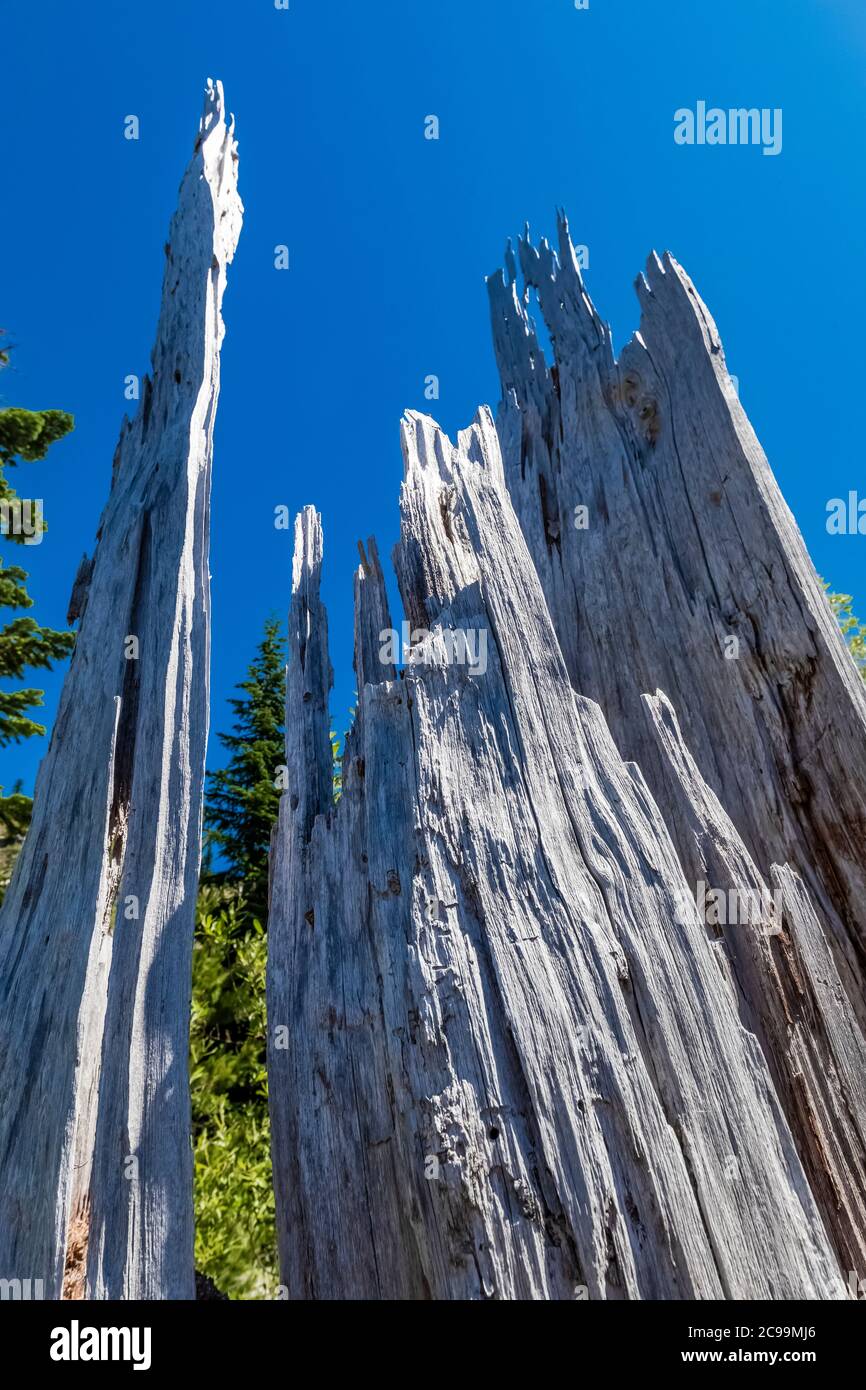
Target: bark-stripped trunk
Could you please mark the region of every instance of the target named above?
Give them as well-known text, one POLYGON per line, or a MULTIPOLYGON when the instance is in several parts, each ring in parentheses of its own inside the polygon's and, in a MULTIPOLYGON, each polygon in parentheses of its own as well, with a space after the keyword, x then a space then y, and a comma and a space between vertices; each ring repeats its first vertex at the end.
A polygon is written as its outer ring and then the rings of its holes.
POLYGON ((582 1285, 590 1298, 844 1297, 844 1286, 760 1048, 741 1022, 737 995, 716 961, 661 815, 637 767, 619 756, 598 705, 573 692, 542 590, 505 486, 497 436, 490 414, 483 411, 455 447, 423 416, 406 417, 398 577, 410 625, 433 633, 398 677, 381 633, 391 625, 376 550, 364 557, 356 582, 357 717, 346 743, 341 800, 332 803, 328 711, 331 674, 319 581, 323 545, 318 517, 308 508, 298 520, 289 635, 287 750, 289 781, 274 839, 269 966, 270 1088, 281 1266, 291 1297, 571 1298, 582 1285), (468 635, 476 671, 460 660, 454 633, 468 635))
POLYGON ((70 609, 82 622, 49 747, 39 775, 31 826, 0 916, 0 1277, 43 1279, 47 1296, 60 1298, 67 1256, 80 1288, 86 1251, 88 1289, 94 1297, 193 1298, 192 1160, 187 1071, 190 976, 208 715, 209 609, 208 532, 213 427, 219 387, 220 305, 241 222, 233 131, 225 125, 222 87, 209 83, 200 130, 171 227, 157 340, 137 417, 123 426, 95 555, 81 564, 70 609))
POLYGON ((800 534, 733 388, 715 324, 687 275, 671 256, 651 257, 636 287, 642 311, 640 329, 615 362, 610 335, 586 294, 564 217, 559 219, 560 252, 520 240, 519 261, 526 288, 518 294, 516 260, 509 247, 505 272, 488 280, 495 346, 503 393, 497 421, 508 487, 540 577, 574 689, 600 703, 621 753, 639 763, 664 812, 691 884, 701 876, 686 823, 664 801, 665 769, 641 708, 642 693, 662 689, 672 700, 701 775, 717 794, 765 879, 772 863, 790 863, 805 883, 830 940, 851 1004, 866 1021, 866 692, 837 628, 800 534), (556 356, 548 367, 527 310, 535 291, 556 356), (588 507, 588 528, 578 528, 579 506, 588 507))

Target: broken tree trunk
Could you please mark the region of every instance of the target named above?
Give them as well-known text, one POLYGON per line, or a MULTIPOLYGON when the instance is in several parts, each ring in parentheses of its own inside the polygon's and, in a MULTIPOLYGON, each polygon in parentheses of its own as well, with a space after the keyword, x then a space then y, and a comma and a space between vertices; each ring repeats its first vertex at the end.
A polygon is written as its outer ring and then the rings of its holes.
POLYGON ((213 427, 218 395, 222 295, 241 224, 233 127, 225 124, 222 85, 208 83, 200 129, 171 228, 156 345, 137 417, 123 426, 95 555, 78 570, 71 610, 82 622, 47 754, 37 780, 33 820, 0 915, 0 1277, 43 1279, 46 1296, 60 1298, 69 1254, 68 1289, 82 1286, 85 1260, 89 1295, 112 1298, 193 1298, 192 1167, 187 1069, 190 980, 208 714, 209 608, 209 507, 213 427))
POLYGON ((600 703, 622 755, 638 762, 661 806, 691 884, 701 873, 686 824, 664 803, 665 768, 641 708, 642 692, 663 689, 673 702, 700 773, 720 799, 765 880, 773 863, 789 863, 803 881, 830 941, 851 1005, 866 1020, 866 695, 800 536, 736 394, 715 325, 686 274, 671 256, 652 257, 636 288, 642 311, 640 329, 615 361, 610 334, 586 294, 564 217, 559 220, 560 255, 521 239, 518 258, 526 288, 518 294, 516 257, 508 247, 505 272, 488 281, 502 396, 497 422, 508 488, 542 584, 574 689, 600 703), (534 290, 549 331, 555 362, 548 366, 527 309, 534 290))
POLYGON ((309 507, 298 520, 290 618, 286 717, 288 782, 274 836, 269 927, 269 1084, 282 1277, 292 1298, 572 1298, 582 1286, 590 1298, 844 1298, 844 1286, 759 1046, 740 1021, 736 996, 716 962, 661 816, 637 767, 620 759, 598 705, 573 692, 536 573, 505 487, 497 436, 489 413, 483 411, 455 447, 423 416, 405 418, 401 540, 394 557, 413 640, 407 666, 398 676, 381 570, 373 546, 356 580, 357 716, 345 745, 342 798, 334 804, 328 706, 331 672, 319 581, 323 550, 319 519, 309 507))

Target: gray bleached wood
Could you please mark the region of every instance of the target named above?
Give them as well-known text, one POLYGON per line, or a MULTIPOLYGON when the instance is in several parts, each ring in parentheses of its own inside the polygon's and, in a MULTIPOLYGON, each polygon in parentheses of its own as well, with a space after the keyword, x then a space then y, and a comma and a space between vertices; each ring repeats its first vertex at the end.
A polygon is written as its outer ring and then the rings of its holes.
POLYGON ((199 860, 203 774, 208 720, 209 604, 209 507, 213 427, 218 395, 222 295, 241 224, 233 125, 226 127, 222 84, 208 83, 200 128, 170 231, 157 340, 138 415, 123 426, 94 557, 80 565, 70 609, 82 621, 51 740, 37 780, 33 820, 0 916, 0 1277, 45 1279, 46 1296, 61 1297, 68 1232, 87 1245, 88 1289, 95 1298, 194 1298, 190 1126, 187 1069, 191 953, 199 860))
POLYGON ((670 775, 665 807, 680 801, 682 820, 688 827, 708 901, 707 926, 741 999, 744 1023, 759 1036, 815 1198, 844 1272, 866 1270, 866 1046, 857 1020, 846 999, 832 955, 803 884, 789 866, 772 866, 769 884, 762 878, 729 817, 702 778, 686 746, 673 707, 663 694, 643 697, 649 723, 664 753, 670 775))
MULTIPOLYGON (((599 702, 622 754, 638 763, 662 806, 666 771, 640 708, 643 691, 661 689, 672 699, 700 774, 718 795, 765 879, 772 863, 789 863, 803 881, 830 942, 852 1007, 866 1020, 866 692, 842 640, 800 535, 733 387, 715 324, 686 274, 671 256, 651 257, 637 284, 641 327, 615 362, 610 334, 586 294, 564 218, 559 219, 559 251, 521 239, 518 254, 526 291, 517 292, 517 261, 509 246, 505 275, 497 272, 488 283, 502 399, 497 418, 507 483, 540 578, 575 690, 599 702), (548 365, 527 311, 535 290, 556 358, 548 365), (588 529, 577 529, 575 507, 588 507, 588 529), (739 643, 738 659, 724 659, 729 637, 739 643)), ((691 883, 697 875, 686 828, 666 805, 665 817, 691 883)))
POLYGON ((319 585, 323 543, 319 518, 310 507, 297 520, 287 683, 287 784, 274 837, 269 932, 269 1084, 282 1277, 292 1298, 571 1298, 582 1285, 590 1298, 844 1297, 844 1288, 759 1046, 740 1021, 735 995, 714 960, 664 824, 639 771, 619 758, 598 705, 573 693, 539 582, 506 491, 493 419, 483 410, 455 446, 425 417, 409 414, 403 424, 405 468, 396 568, 409 623, 434 634, 400 675, 382 660, 382 629, 390 626, 381 569, 372 546, 356 575, 357 716, 344 748, 342 798, 332 802, 328 710, 331 672, 319 585), (443 632, 487 634, 485 672, 443 658, 443 632))

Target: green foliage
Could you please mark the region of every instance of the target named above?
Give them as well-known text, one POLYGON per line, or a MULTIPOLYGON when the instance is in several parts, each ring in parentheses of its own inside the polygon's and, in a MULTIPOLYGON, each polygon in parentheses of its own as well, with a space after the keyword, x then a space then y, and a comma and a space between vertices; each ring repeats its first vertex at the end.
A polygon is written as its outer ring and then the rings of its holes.
MULTIPOLYGON (((5 470, 22 462, 34 462, 44 459, 51 444, 73 429, 73 416, 58 410, 32 411, 16 408, 0 409, 0 502, 10 503, 17 495, 6 479, 5 470)), ((65 659, 74 644, 74 634, 41 627, 32 617, 18 615, 0 629, 0 680, 19 682, 27 669, 51 669, 53 661, 65 659)), ((46 727, 30 717, 30 712, 43 704, 44 692, 31 687, 0 691, 0 747, 34 736, 44 736, 46 727)), ((6 566, 0 558, 0 609, 20 610, 32 607, 32 601, 26 590, 27 572, 17 565, 6 566)), ((29 800, 17 791, 10 797, 3 797, 0 787, 0 827, 14 840, 24 817, 29 817, 29 800)), ((20 544, 26 539, 23 531, 7 528, 4 533, 10 542, 20 544)), ((0 350, 0 367, 8 363, 8 349, 0 350)))
POLYGON ((331 744, 333 767, 332 781, 333 791, 333 798, 335 803, 339 800, 342 793, 342 765, 341 740, 332 728, 329 735, 331 744))
POLYGON ((206 844, 209 856, 216 849, 227 867, 221 876, 232 881, 242 881, 249 906, 264 915, 267 904, 267 869, 270 832, 278 812, 280 792, 275 783, 278 769, 284 761, 285 656, 279 621, 273 617, 266 622, 264 634, 246 678, 236 687, 245 694, 229 702, 235 717, 232 733, 218 735, 220 742, 231 755, 226 769, 209 773, 205 817, 206 844))
POLYGON ((29 825, 32 811, 32 798, 21 794, 21 784, 20 779, 13 788, 12 794, 7 798, 0 797, 0 905, 2 903, 23 838, 29 825))
POLYGON ((0 845, 7 840, 22 841, 30 823, 32 812, 32 799, 21 792, 22 783, 20 779, 15 783, 11 795, 0 799, 0 845))
MULTIPOLYGON (((74 634, 40 627, 32 617, 17 616, 0 630, 0 680, 21 680, 26 669, 51 669, 53 661, 65 658, 74 644, 74 634)), ((34 735, 44 735, 45 727, 29 717, 28 710, 42 706, 44 692, 30 687, 11 691, 0 691, 0 747, 34 735)), ((33 606, 23 586, 28 574, 17 566, 4 566, 0 558, 0 607, 20 608, 33 606)))
POLYGON ((250 912, 242 886, 209 884, 200 889, 194 950, 190 1064, 195 1175, 196 1267, 209 1275, 223 1292, 238 1299, 273 1297, 278 1281, 275 1250, 275 1227, 267 1104, 265 975, 266 971, 266 936, 260 919, 250 912))
MULTIPOLYGON (((862 624, 857 617, 853 615, 853 596, 836 593, 828 593, 827 597, 862 679, 866 682, 866 624, 862 624)), ((829 585, 824 583, 824 589, 828 591, 829 585)))
MULTIPOLYGON (((342 763, 343 757, 341 741, 339 735, 331 728, 329 735, 331 744, 333 768, 332 781, 334 803, 338 802, 342 794, 343 785, 342 770, 342 763)), ((349 710, 350 729, 355 716, 356 707, 352 706, 349 710)), ((334 717, 331 715, 331 723, 334 717)))
POLYGON ((209 774, 204 820, 208 853, 218 852, 223 864, 218 873, 206 872, 199 897, 194 958, 191 1042, 191 1080, 195 1169, 196 1263, 230 1297, 244 1299, 273 1297, 278 1282, 266 1074, 266 927, 269 836, 278 812, 280 793, 274 781, 284 758, 284 645, 278 620, 270 618, 238 698, 230 701, 234 716, 232 733, 218 735, 231 757, 225 769, 209 774))
POLYGON ((31 411, 19 408, 0 409, 0 473, 3 465, 16 466, 19 461, 34 462, 44 459, 51 444, 68 434, 74 427, 74 419, 69 413, 58 410, 31 411))

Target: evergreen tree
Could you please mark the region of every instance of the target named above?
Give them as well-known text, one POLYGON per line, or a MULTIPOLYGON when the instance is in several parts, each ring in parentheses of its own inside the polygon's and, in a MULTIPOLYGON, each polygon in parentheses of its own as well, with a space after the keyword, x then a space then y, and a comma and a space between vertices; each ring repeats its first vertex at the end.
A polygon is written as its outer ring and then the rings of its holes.
MULTIPOLYGON (((22 501, 9 483, 5 471, 23 462, 43 461, 51 444, 68 434, 74 425, 72 416, 59 410, 31 411, 18 408, 0 409, 0 531, 11 543, 24 544, 37 528, 47 529, 40 514, 28 505, 28 526, 22 527, 22 501)), ((0 629, 0 680, 18 683, 27 669, 51 669, 53 661, 65 658, 74 644, 74 634, 41 627, 32 617, 18 615, 0 629)), ((29 686, 0 691, 0 747, 45 733, 45 727, 30 717, 30 711, 42 705, 44 692, 29 686)), ((6 565, 0 557, 0 609, 20 610, 32 607, 32 600, 26 591, 27 572, 18 565, 6 565)), ((0 787, 0 823, 7 837, 21 835, 29 822, 31 801, 17 790, 9 797, 3 797, 0 787)), ((8 361, 8 350, 0 351, 0 367, 8 361)))
POLYGON ((285 656, 279 621, 271 617, 265 624, 264 635, 245 680, 236 687, 244 694, 229 702, 235 716, 232 733, 217 735, 230 757, 225 769, 209 773, 205 812, 207 858, 216 849, 226 868, 212 877, 243 883, 246 902, 252 912, 266 913, 269 841, 271 828, 277 816, 281 792, 276 785, 277 771, 284 761, 285 656))

